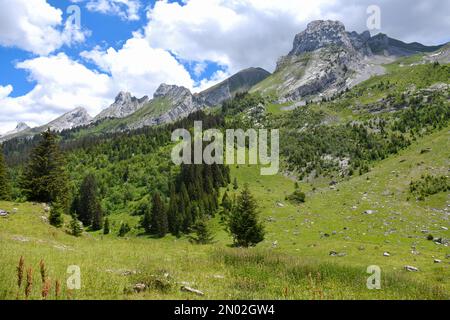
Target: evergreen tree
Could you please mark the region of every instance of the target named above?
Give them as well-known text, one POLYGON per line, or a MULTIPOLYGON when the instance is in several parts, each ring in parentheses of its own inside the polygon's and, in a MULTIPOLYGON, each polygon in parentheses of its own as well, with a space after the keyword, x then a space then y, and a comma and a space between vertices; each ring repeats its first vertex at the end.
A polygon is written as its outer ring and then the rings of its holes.
POLYGON ((81 236, 83 230, 82 225, 82 224, 77 218, 75 214, 72 218, 72 219, 69 226, 70 227, 70 231, 73 236, 77 237, 81 236))
POLYGON ((233 186, 234 190, 237 190, 239 188, 237 180, 237 178, 235 177, 233 182, 233 186))
POLYGON ((228 227, 229 231, 233 237, 235 245, 245 247, 253 246, 260 242, 264 239, 264 227, 258 220, 258 209, 256 201, 250 192, 248 184, 245 184, 244 188, 237 200, 237 202, 232 211, 228 223, 228 227))
POLYGON ((209 227, 207 218, 200 218, 202 219, 198 219, 191 229, 191 233, 192 232, 189 236, 189 241, 196 244, 208 244, 212 242, 214 238, 213 234, 209 227))
POLYGON ((100 230, 103 226, 103 215, 100 203, 98 199, 97 190, 97 184, 94 175, 88 174, 84 179, 81 186, 79 194, 77 204, 75 205, 78 216, 85 226, 92 226, 92 230, 100 230))
POLYGON ((2 148, 0 145, 0 200, 10 200, 10 182, 9 180, 7 168, 4 160, 2 148))
POLYGON ((56 135, 49 130, 41 133, 41 142, 31 153, 28 165, 25 169, 21 184, 25 194, 30 201, 50 203, 54 202, 58 199, 64 210, 69 208, 69 198, 68 177, 65 168, 65 161, 60 150, 57 142, 56 135))
POLYGON ((171 188, 170 203, 169 201, 168 215, 169 231, 174 235, 178 237, 180 235, 182 227, 183 221, 183 216, 181 212, 179 210, 179 199, 176 193, 175 192, 174 187, 171 188))
POLYGON ((119 231, 118 236, 120 237, 124 237, 131 229, 129 225, 127 224, 129 223, 123 223, 122 221, 119 231))
POLYGON ((157 191, 153 196, 152 203, 152 209, 151 224, 150 228, 151 233, 158 236, 162 238, 167 234, 168 230, 168 220, 163 201, 162 200, 160 195, 157 191))
POLYGON ((151 229, 152 221, 151 211, 150 204, 148 203, 143 203, 140 207, 140 212, 142 215, 141 224, 140 222, 142 229, 143 227, 146 233, 151 233, 151 229))
POLYGON ((92 230, 97 231, 97 230, 101 230, 103 227, 103 212, 101 207, 100 202, 97 201, 96 206, 96 208, 93 215, 92 224, 92 230))
POLYGON ((51 225, 60 228, 63 224, 63 222, 64 206, 59 199, 52 203, 52 204, 49 217, 49 222, 51 225))
POLYGON ((108 235, 110 232, 110 226, 109 219, 107 218, 105 218, 103 229, 103 233, 104 235, 108 235))

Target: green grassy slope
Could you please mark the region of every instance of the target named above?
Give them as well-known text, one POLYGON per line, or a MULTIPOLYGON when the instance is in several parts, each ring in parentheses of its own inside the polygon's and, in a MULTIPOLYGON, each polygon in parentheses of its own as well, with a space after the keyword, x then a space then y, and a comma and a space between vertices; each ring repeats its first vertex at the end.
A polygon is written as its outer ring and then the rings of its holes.
MULTIPOLYGON (((19 209, 6 218, 0 218, 0 259, 2 266, 0 273, 0 299, 15 299, 17 294, 16 267, 19 257, 23 255, 27 265, 34 268, 33 299, 39 299, 41 283, 38 264, 41 259, 45 261, 51 278, 65 282, 67 265, 79 265, 82 273, 82 290, 73 292, 69 297, 77 299, 195 299, 199 298, 214 299, 390 299, 450 299, 450 260, 445 258, 450 252, 448 247, 426 240, 425 229, 436 237, 450 238, 450 233, 441 227, 449 227, 448 214, 449 196, 444 193, 434 195, 423 202, 407 201, 409 181, 420 177, 423 173, 446 174, 450 163, 449 127, 422 139, 396 156, 380 162, 370 173, 340 183, 335 190, 325 187, 314 190, 306 184, 300 187, 307 192, 307 204, 294 205, 285 201, 285 196, 293 192, 294 182, 283 176, 260 176, 256 166, 243 166, 231 168, 240 185, 248 182, 261 207, 261 217, 266 222, 266 240, 253 249, 235 249, 228 247, 231 241, 220 225, 217 217, 213 222, 216 232, 216 243, 205 246, 193 246, 185 238, 177 239, 169 236, 159 241, 145 236, 116 237, 118 224, 125 216, 113 215, 113 234, 106 236, 91 233, 75 238, 50 226, 41 219, 45 214, 41 205, 0 202, 0 208, 8 210, 19 209), (382 290, 368 290, 366 286, 366 267, 377 264, 382 270, 382 290), (141 282, 149 284, 151 289, 145 293, 123 293, 131 286, 141 282), (205 296, 201 297, 180 291, 181 285, 188 285, 204 292, 205 296), (403 271, 405 265, 417 266, 420 271, 414 273, 403 271), (330 251, 347 254, 341 257, 329 256, 330 251), (371 215, 362 214, 368 209, 377 211, 371 215), (130 275, 122 275, 126 270, 138 272, 130 275), (433 152, 421 153, 424 148, 431 148, 433 152), (443 263, 435 264, 433 259, 440 259, 443 263), (389 252, 391 257, 384 257, 383 252, 389 252)), ((61 298, 68 299, 65 289, 61 298)), ((130 222, 136 222, 135 217, 131 217, 130 222)), ((22 288, 19 298, 24 298, 22 288)))

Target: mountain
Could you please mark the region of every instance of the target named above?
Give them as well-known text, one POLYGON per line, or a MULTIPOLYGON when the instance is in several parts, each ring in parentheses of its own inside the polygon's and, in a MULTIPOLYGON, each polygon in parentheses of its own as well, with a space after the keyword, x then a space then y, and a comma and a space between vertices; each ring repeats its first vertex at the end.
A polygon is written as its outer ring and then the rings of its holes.
POLYGON ((48 129, 59 132, 63 130, 71 129, 85 125, 91 122, 92 118, 87 112, 86 109, 80 107, 68 112, 54 120, 45 125, 39 127, 31 128, 24 124, 19 124, 22 130, 15 130, 10 133, 4 135, 0 137, 0 142, 1 142, 15 138, 30 137, 40 133, 48 129))
POLYGON ((39 128, 44 130, 48 129, 59 132, 63 130, 70 129, 85 125, 91 121, 92 117, 88 113, 86 109, 80 107, 66 113, 60 117, 39 128))
POLYGON ((280 58, 274 74, 253 87, 251 91, 260 91, 267 94, 272 94, 278 97, 279 102, 313 99, 324 97, 330 97, 337 93, 354 86, 376 75, 384 74, 386 69, 381 65, 393 61, 398 57, 411 55, 421 52, 430 52, 441 46, 429 47, 416 43, 408 44, 388 37, 382 34, 372 37, 368 31, 361 33, 346 31, 344 24, 338 21, 318 20, 308 24, 306 30, 296 35, 293 44, 292 50, 285 56, 280 58))
POLYGON ((207 106, 216 106, 220 104, 224 101, 230 99, 235 96, 236 93, 250 90, 254 85, 262 81, 271 75, 269 72, 261 68, 249 68, 239 72, 222 82, 198 94, 199 99, 207 106))
POLYGON ((149 100, 148 96, 145 96, 140 99, 133 96, 128 92, 120 92, 115 99, 115 102, 108 108, 104 110, 93 119, 94 122, 102 119, 109 118, 123 118, 135 112, 145 105, 149 100))
POLYGON ((9 131, 2 135, 0 135, 0 138, 20 133, 21 132, 30 129, 30 128, 27 124, 23 122, 19 122, 14 130, 9 131))
POLYGON ((399 40, 391 38, 384 34, 380 33, 375 36, 370 38, 368 43, 371 49, 374 54, 378 54, 394 56, 407 56, 419 53, 433 52, 443 47, 443 45, 435 46, 426 46, 416 42, 412 43, 405 43, 399 40))

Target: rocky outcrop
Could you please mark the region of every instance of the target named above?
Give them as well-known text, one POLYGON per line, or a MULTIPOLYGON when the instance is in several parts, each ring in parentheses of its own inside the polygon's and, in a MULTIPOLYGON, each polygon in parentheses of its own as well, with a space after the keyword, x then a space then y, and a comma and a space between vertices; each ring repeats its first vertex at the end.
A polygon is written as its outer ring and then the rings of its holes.
POLYGON ((139 99, 133 96, 128 92, 120 92, 116 97, 114 103, 108 108, 104 110, 92 120, 95 122, 107 118, 123 118, 135 112, 144 106, 149 100, 148 96, 145 96, 139 99))
POLYGON ((7 138, 9 136, 14 135, 19 133, 30 129, 30 128, 26 123, 22 122, 18 123, 15 129, 5 133, 6 134, 0 135, 0 138, 3 137, 7 138))
POLYGON ((88 113, 86 109, 80 107, 71 111, 52 121, 46 125, 42 127, 42 131, 48 129, 59 132, 63 130, 70 129, 81 126, 85 125, 91 122, 92 118, 88 113))
POLYGON ((146 126, 150 126, 168 123, 187 116, 193 112, 199 109, 203 106, 200 100, 191 93, 189 89, 181 86, 162 84, 156 91, 154 94, 154 98, 149 103, 149 107, 159 104, 165 106, 161 112, 153 112, 149 110, 149 116, 145 116, 127 126, 128 130, 137 129, 146 126))

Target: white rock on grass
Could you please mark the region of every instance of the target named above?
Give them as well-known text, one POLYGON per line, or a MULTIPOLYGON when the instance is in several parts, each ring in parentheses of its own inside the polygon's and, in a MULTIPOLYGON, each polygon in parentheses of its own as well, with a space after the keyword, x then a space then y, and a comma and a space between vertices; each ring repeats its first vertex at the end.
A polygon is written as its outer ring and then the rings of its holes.
POLYGON ((406 271, 413 272, 417 272, 420 270, 416 267, 412 266, 406 266, 404 267, 406 271))

